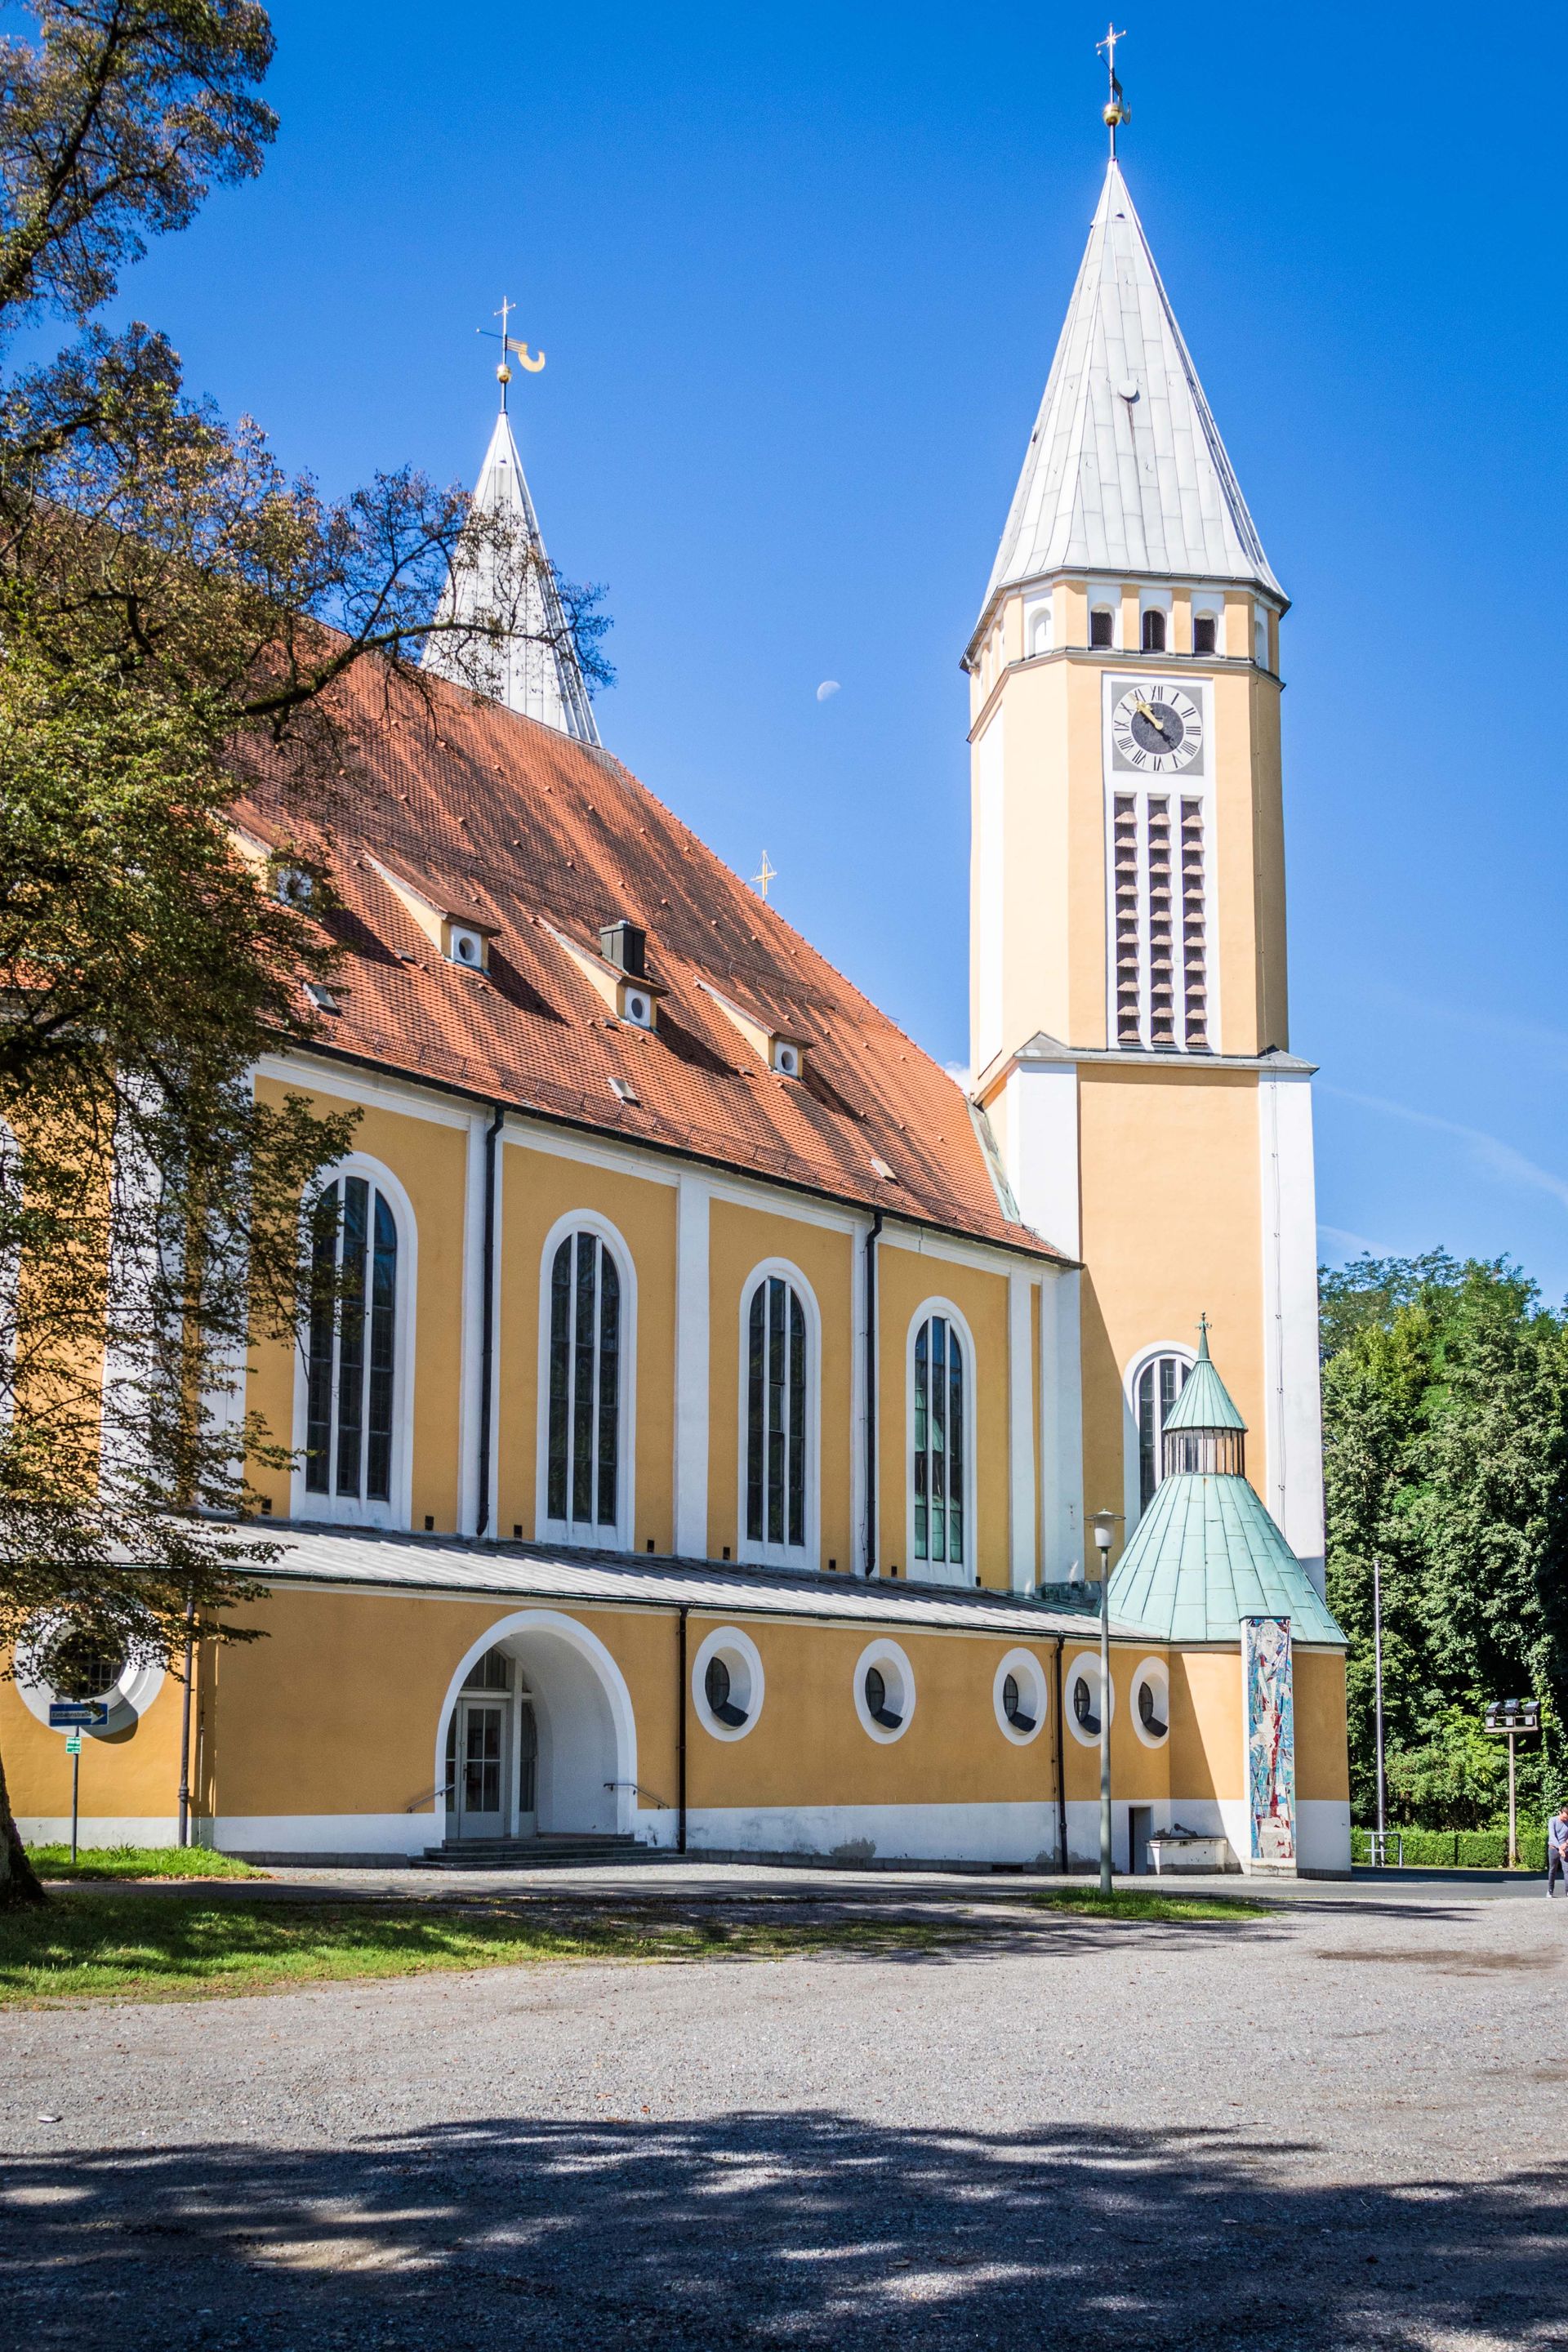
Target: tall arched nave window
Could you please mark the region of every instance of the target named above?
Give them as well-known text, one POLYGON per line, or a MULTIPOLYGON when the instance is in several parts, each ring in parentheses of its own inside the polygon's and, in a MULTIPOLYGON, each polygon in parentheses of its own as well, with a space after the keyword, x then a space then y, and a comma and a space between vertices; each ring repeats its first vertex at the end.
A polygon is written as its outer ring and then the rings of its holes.
POLYGON ((304 1484, 307 1496, 331 1496, 350 1504, 388 1504, 392 1501, 399 1301, 399 1234, 396 1216, 385 1193, 369 1176, 350 1173, 325 1186, 316 1201, 311 1227, 312 1280, 308 1339, 304 1484))
POLYGON ((548 1389, 545 1432, 545 1515, 553 1528, 578 1541, 615 1542, 622 1519, 627 1322, 622 1275, 614 1251, 602 1234, 580 1227, 563 1235, 550 1254, 548 1264, 548 1389))
POLYGON ((788 1271, 768 1269, 755 1276, 742 1309, 743 1370, 742 1523, 745 1557, 755 1561, 804 1562, 815 1540, 813 1503, 816 1356, 814 1315, 806 1293, 788 1271))
POLYGON ((965 1569, 970 1550, 968 1500, 968 1370, 964 1340, 951 1316, 932 1311, 917 1321, 913 1344, 912 1383, 911 1545, 916 1570, 942 1581, 942 1568, 965 1569))
POLYGON ((1138 1504, 1140 1514, 1148 1507, 1161 1477, 1161 1441, 1165 1421, 1191 1370, 1189 1360, 1172 1351, 1148 1358, 1136 1376, 1133 1399, 1138 1446, 1138 1504))

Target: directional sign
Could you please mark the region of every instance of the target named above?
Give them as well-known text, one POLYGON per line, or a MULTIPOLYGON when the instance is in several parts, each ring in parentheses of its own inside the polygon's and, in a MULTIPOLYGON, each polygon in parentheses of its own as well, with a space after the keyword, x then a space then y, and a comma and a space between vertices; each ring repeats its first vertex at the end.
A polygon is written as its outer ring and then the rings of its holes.
POLYGON ((109 1710, 107 1703, 97 1701, 51 1701, 49 1706, 48 1721, 51 1727, 97 1727, 107 1724, 109 1710))

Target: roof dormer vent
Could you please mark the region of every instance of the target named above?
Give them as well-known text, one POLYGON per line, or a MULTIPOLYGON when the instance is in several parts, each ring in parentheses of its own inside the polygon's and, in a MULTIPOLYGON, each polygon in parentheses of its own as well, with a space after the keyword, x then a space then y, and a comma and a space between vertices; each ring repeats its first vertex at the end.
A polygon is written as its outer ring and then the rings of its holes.
POLYGON ((646 978, 646 931, 625 916, 601 928, 599 935, 604 958, 633 979, 646 978))

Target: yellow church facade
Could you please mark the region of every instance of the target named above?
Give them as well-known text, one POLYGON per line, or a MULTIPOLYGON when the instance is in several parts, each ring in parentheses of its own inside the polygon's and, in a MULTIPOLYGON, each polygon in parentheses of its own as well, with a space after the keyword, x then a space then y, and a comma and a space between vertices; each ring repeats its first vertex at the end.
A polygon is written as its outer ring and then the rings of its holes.
MULTIPOLYGON (((254 1468, 258 1528, 274 1548, 252 1644, 200 1646, 191 1680, 132 1669, 106 1689, 80 1761, 83 1834, 94 1843, 172 1837, 183 1786, 196 1834, 251 1855, 519 1861, 622 1849, 1064 1868, 1099 1854, 1100 1726, 1110 1719, 1116 1866, 1349 1867, 1342 1638, 1322 1601, 1309 1068, 1288 1051, 1279 710, 1283 609, 1114 163, 967 663, 973 758, 972 1073, 960 1087, 796 936, 601 747, 569 645, 541 629, 485 698, 442 680, 366 697, 363 780, 312 849, 264 779, 235 814, 245 854, 319 871, 342 977, 320 994, 317 1046, 261 1066, 258 1087, 357 1115, 353 1150, 305 1212, 319 1284, 294 1346, 258 1346, 233 1400, 292 1450, 292 1469, 254 1468), (1116 1515, 1109 1693, 1101 1687, 1093 1514, 1116 1515), (1247 1629, 1285 1627, 1267 1690, 1247 1629), (1206 1310, 1228 1394, 1199 1347, 1206 1310)), ((58 1835, 70 1800, 50 1693, 21 1677, 0 1692, 7 1772, 26 1835, 58 1835)), ((504 412, 476 496, 537 524, 504 412)))

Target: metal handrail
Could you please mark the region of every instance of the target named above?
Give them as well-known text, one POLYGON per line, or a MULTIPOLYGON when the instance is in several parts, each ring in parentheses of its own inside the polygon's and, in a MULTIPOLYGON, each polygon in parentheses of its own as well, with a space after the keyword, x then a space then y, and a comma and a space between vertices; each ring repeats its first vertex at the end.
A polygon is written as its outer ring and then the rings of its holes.
POLYGON ((454 1780, 426 1792, 404 1807, 405 1813, 412 1814, 427 1803, 432 1802, 435 1799, 452 1792, 458 1784, 454 1780))
POLYGON ((635 1780, 607 1780, 603 1784, 607 1791, 621 1789, 630 1789, 635 1792, 648 1798, 652 1803, 666 1811, 673 1809, 668 1801, 635 1780))
POLYGON ((1372 1866, 1381 1868, 1388 1867, 1387 1849, 1390 1840, 1394 1841, 1395 1848, 1395 1861, 1393 1867, 1404 1868, 1402 1832, 1396 1831, 1373 1831, 1367 1832, 1372 1866))

